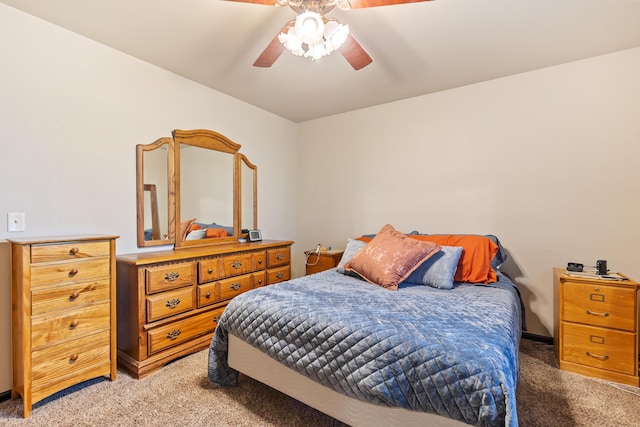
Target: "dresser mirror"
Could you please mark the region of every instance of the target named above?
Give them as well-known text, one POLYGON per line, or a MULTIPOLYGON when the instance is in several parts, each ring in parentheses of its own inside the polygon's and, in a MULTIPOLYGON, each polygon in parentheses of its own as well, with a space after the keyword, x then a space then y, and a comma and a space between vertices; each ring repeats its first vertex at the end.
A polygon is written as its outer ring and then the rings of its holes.
POLYGON ((136 184, 137 206, 137 241, 139 247, 165 245, 173 243, 170 233, 170 206, 174 203, 169 201, 169 177, 173 175, 173 138, 161 138, 151 144, 137 146, 136 157, 137 171, 136 184))
POLYGON ((250 229, 257 229, 257 167, 250 162, 243 154, 240 155, 241 203, 241 216, 241 229, 247 230, 250 229))
POLYGON ((162 138, 151 145, 138 145, 138 247, 172 244, 177 248, 211 245, 234 241, 246 235, 246 230, 257 228, 257 167, 238 151, 240 146, 222 135, 208 130, 174 130, 172 138, 162 138), (162 180, 164 185, 157 184, 162 180))

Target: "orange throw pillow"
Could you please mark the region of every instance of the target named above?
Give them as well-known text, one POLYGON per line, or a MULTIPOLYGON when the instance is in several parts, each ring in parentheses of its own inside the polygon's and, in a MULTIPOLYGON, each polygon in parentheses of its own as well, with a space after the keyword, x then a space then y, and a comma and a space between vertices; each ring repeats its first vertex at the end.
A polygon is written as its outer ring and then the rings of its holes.
POLYGON ((432 242, 442 246, 462 246, 463 250, 454 277, 454 281, 458 282, 475 283, 491 283, 497 281, 497 274, 491 266, 491 262, 500 248, 490 239, 486 237, 477 235, 410 235, 409 237, 413 239, 432 242))

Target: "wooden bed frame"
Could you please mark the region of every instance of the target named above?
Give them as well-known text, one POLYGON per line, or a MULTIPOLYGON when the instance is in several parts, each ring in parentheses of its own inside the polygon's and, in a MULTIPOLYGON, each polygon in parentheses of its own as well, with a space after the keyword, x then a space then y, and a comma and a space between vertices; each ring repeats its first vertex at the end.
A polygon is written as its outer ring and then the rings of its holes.
POLYGON ((469 426, 467 424, 435 414, 408 410, 403 408, 382 406, 362 401, 349 397, 322 385, 285 366, 234 335, 229 334, 229 345, 228 360, 229 366, 248 376, 288 395, 299 401, 351 426, 358 427, 386 427, 393 426, 422 427, 426 426, 445 427, 452 427, 469 426))

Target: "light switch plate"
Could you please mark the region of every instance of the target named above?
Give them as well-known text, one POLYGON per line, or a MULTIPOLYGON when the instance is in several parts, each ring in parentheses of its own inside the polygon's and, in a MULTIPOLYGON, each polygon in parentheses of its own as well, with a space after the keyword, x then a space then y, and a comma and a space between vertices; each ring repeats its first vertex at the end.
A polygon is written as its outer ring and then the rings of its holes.
POLYGON ((25 212, 9 212, 7 218, 7 232, 16 232, 25 231, 26 227, 25 222, 25 212))

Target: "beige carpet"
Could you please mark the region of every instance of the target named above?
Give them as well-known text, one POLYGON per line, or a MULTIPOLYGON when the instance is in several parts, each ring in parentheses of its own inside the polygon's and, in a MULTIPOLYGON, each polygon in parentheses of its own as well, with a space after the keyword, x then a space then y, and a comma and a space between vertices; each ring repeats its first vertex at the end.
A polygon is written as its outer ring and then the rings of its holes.
MULTIPOLYGON (((141 380, 136 380, 121 371, 116 382, 100 379, 92 380, 57 394, 35 405, 30 419, 21 419, 21 400, 0 402, 0 425, 5 426, 214 426, 342 426, 344 425, 288 397, 246 377, 241 377, 239 387, 223 389, 210 385, 206 375, 207 352, 203 351, 176 361, 154 374, 141 380)), ((520 352, 521 377, 518 389, 518 413, 521 426, 640 426, 640 389, 601 381, 558 370, 554 358, 552 346, 523 339, 520 352)))

